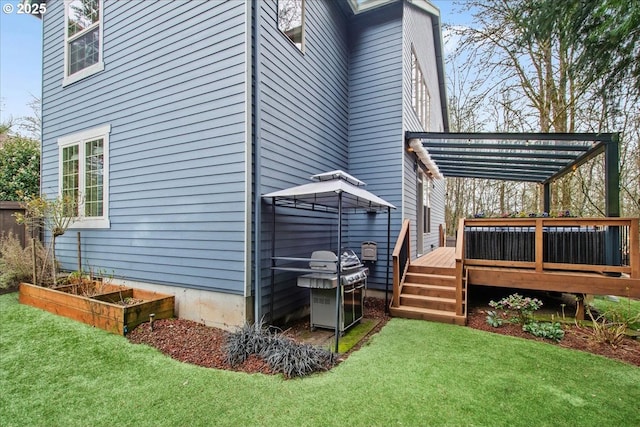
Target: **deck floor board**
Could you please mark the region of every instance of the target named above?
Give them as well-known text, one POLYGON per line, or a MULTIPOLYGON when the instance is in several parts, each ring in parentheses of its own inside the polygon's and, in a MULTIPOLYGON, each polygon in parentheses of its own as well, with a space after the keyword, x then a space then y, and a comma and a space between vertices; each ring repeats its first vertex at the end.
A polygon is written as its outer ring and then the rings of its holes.
POLYGON ((419 257, 411 263, 419 266, 432 267, 455 268, 455 247, 439 247, 428 253, 419 257))

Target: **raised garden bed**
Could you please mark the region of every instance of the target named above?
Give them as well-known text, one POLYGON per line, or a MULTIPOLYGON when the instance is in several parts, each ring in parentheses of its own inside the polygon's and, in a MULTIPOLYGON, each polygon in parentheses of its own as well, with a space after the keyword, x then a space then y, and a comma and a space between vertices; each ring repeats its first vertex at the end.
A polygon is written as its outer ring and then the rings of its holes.
POLYGON ((141 323, 149 321, 151 313, 157 319, 169 318, 174 316, 174 296, 116 285, 102 284, 96 289, 100 293, 90 296, 83 296, 73 285, 65 286, 56 289, 37 286, 21 282, 19 293, 19 303, 29 305, 100 328, 112 333, 123 335, 141 323))

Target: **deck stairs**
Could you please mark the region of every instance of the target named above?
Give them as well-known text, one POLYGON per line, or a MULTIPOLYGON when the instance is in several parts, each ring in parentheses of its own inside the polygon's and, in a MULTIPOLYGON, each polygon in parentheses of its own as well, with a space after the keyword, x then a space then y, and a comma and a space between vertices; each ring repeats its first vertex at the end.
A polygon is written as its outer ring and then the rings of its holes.
POLYGON ((397 317, 427 320, 462 325, 466 325, 466 317, 462 315, 456 315, 456 271, 454 267, 419 265, 411 262, 408 269, 401 287, 398 307, 390 307, 391 316, 397 317))

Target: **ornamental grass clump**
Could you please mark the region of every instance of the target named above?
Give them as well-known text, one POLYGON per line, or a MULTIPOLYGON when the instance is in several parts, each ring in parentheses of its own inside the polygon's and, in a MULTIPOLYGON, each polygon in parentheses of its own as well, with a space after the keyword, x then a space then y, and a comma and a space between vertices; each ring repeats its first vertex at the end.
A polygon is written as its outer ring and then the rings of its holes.
POLYGON ((281 373, 288 378, 303 376, 316 372, 329 369, 337 362, 334 354, 328 350, 306 344, 301 344, 267 328, 261 320, 252 324, 246 323, 235 332, 229 335, 226 346, 227 362, 232 366, 236 366, 246 361, 251 355, 255 355, 266 361, 272 371, 281 373))
POLYGON ((595 342, 608 344, 615 349, 620 344, 626 335, 626 332, 630 325, 640 322, 640 313, 633 313, 629 303, 628 310, 617 308, 611 308, 599 315, 594 316, 589 306, 586 311, 592 321, 591 337, 595 342))
POLYGON ((7 235, 0 235, 0 289, 5 288, 13 288, 18 286, 20 282, 29 282, 34 281, 33 276, 34 269, 33 264, 33 254, 35 253, 36 270, 45 280, 51 276, 51 263, 47 261, 47 251, 38 240, 32 240, 25 249, 22 247, 21 243, 15 235, 11 233, 7 235), (32 246, 35 244, 35 251, 32 246))

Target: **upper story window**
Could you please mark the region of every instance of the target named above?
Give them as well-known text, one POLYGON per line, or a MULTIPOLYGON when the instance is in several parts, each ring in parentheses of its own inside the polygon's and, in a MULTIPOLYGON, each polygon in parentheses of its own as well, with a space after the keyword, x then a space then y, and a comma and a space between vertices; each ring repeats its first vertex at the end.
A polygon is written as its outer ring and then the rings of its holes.
POLYGON ((65 77, 62 85, 69 84, 103 70, 104 66, 102 57, 103 47, 103 0, 65 0, 65 77))
POLYGON ((412 105, 417 116, 425 131, 430 130, 430 96, 423 73, 418 62, 417 56, 412 48, 411 54, 412 88, 412 105))
POLYGON ((304 50, 304 18, 305 0, 277 0, 278 12, 277 21, 278 19, 278 27, 287 37, 294 44, 302 51, 304 50))
POLYGON ((79 219, 72 225, 79 228, 109 228, 108 207, 108 162, 110 125, 108 125, 63 137, 58 139, 59 155, 59 179, 60 193, 63 198, 68 198, 75 201, 76 211, 68 214, 79 219))

